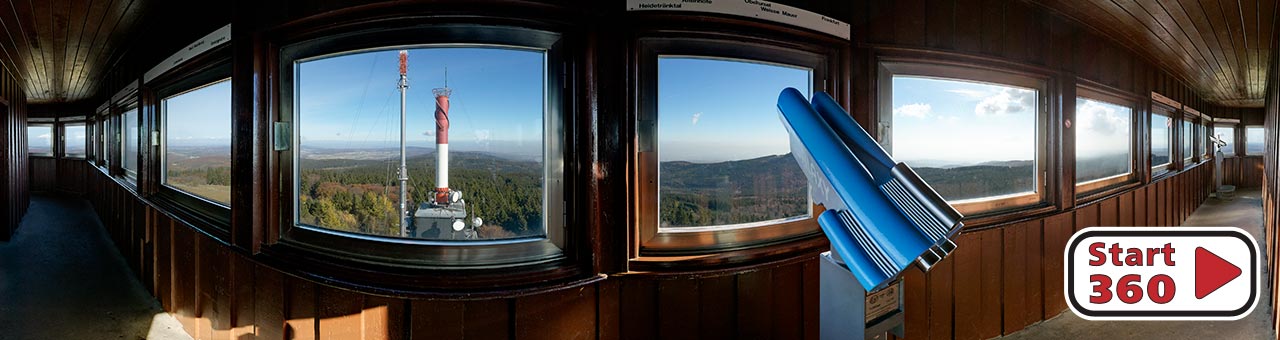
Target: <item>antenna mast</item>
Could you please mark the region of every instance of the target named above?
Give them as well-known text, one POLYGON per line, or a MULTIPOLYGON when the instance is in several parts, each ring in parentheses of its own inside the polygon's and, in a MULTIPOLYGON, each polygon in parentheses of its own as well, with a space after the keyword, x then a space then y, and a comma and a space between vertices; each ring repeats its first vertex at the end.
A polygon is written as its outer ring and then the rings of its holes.
POLYGON ((407 78, 407 50, 401 50, 399 53, 399 67, 400 77, 398 83, 398 87, 400 91, 400 156, 399 179, 399 224, 401 237, 408 237, 407 190, 407 183, 408 179, 407 172, 406 149, 406 93, 409 86, 407 78))

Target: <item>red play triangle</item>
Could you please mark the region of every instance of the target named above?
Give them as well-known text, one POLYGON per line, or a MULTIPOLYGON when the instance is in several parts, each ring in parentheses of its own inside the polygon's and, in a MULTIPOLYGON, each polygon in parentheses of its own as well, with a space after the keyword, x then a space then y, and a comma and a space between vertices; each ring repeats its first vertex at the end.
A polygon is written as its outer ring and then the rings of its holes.
POLYGON ((1196 263, 1195 266, 1195 295, 1197 299, 1202 299, 1226 284, 1238 277, 1242 273, 1240 268, 1230 263, 1213 253, 1201 247, 1197 247, 1195 254, 1196 263))

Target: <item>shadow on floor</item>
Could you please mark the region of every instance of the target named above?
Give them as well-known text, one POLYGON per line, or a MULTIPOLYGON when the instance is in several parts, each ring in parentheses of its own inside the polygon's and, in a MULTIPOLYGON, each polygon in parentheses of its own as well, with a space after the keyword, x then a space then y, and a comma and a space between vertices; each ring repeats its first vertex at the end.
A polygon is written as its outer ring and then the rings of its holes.
POLYGON ((81 199, 50 196, 33 196, 29 211, 9 243, 0 243, 0 338, 9 339, 190 339, 176 319, 161 310, 158 303, 133 276, 122 256, 116 251, 89 204, 81 199))
MULTIPOLYGON (((1270 283, 1264 278, 1258 304, 1251 314, 1240 320, 1215 322, 1201 321, 1090 321, 1082 319, 1069 310, 1052 319, 1037 324, 1001 339, 1158 339, 1162 340, 1185 339, 1275 339, 1276 335, 1270 324, 1272 314, 1268 305, 1271 300, 1270 283)), ((1248 231, 1260 243, 1265 243, 1261 195, 1261 190, 1254 189, 1237 192, 1235 198, 1229 201, 1209 198, 1184 222, 1183 226, 1234 226, 1248 231)), ((1259 244, 1259 249, 1267 249, 1265 244, 1259 244)), ((1263 278, 1270 277, 1265 268, 1263 278)))

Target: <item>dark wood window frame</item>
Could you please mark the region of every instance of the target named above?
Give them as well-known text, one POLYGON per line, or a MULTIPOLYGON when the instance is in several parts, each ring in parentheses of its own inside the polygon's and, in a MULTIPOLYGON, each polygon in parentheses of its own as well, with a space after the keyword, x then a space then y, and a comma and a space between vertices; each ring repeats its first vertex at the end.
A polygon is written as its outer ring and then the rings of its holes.
POLYGON ((110 154, 110 133, 111 129, 110 110, 109 106, 105 106, 99 111, 95 112, 92 119, 95 121, 94 152, 95 153, 94 162, 98 169, 104 173, 109 172, 110 154))
POLYGON ((1181 169, 1185 170, 1189 169, 1200 161, 1196 152, 1196 143, 1195 138, 1196 134, 1195 127, 1198 122, 1199 115, 1186 110, 1184 106, 1179 124, 1179 149, 1180 159, 1182 163, 1181 169), (1192 144, 1189 146, 1190 154, 1184 154, 1188 149, 1187 143, 1192 144))
MULTIPOLYGON (((150 161, 139 167, 146 167, 150 175, 145 182, 150 183, 147 191, 153 203, 211 235, 223 240, 230 240, 231 216, 231 206, 212 201, 170 186, 165 184, 165 170, 166 130, 167 116, 162 107, 166 98, 230 78, 232 73, 230 45, 225 45, 195 57, 142 85, 140 92, 142 99, 142 107, 154 117, 154 131, 159 131, 159 145, 148 148, 150 161)), ((234 119, 233 111, 225 113, 234 119)))
POLYGON ((124 184, 130 190, 137 192, 142 179, 142 170, 144 166, 143 137, 146 132, 146 124, 143 124, 143 119, 142 109, 137 94, 127 95, 122 101, 112 104, 114 117, 117 123, 116 130, 116 149, 115 156, 116 162, 114 168, 113 175, 117 177, 117 181, 124 184), (124 158, 126 154, 126 144, 132 141, 126 140, 125 132, 128 124, 136 124, 138 128, 138 136, 133 142, 137 143, 138 159, 136 164, 137 169, 132 172, 124 167, 124 158), (126 111, 137 110, 137 115, 134 122, 127 121, 126 111))
MULTIPOLYGON (((367 49, 384 49, 441 44, 484 44, 543 49, 547 52, 547 101, 561 124, 546 123, 562 130, 548 136, 547 142, 558 142, 563 169, 547 177, 547 183, 558 182, 561 197, 546 197, 550 204, 563 205, 563 230, 556 236, 548 224, 548 239, 525 243, 544 247, 553 245, 550 238, 564 237, 557 250, 525 258, 502 257, 513 248, 499 242, 473 246, 437 242, 370 237, 294 225, 294 153, 297 146, 296 125, 290 123, 294 140, 288 151, 270 152, 274 185, 265 189, 274 216, 256 232, 265 236, 257 257, 269 262, 286 261, 299 275, 321 277, 330 283, 399 296, 479 296, 551 289, 601 280, 592 263, 594 247, 586 220, 591 210, 580 184, 588 180, 581 164, 589 164, 587 145, 581 140, 579 119, 584 119, 574 98, 587 91, 573 76, 582 71, 581 46, 583 28, 568 24, 553 15, 543 18, 535 9, 518 18, 483 15, 445 15, 416 13, 423 9, 410 6, 389 13, 390 7, 369 6, 380 20, 370 20, 365 8, 300 21, 267 31, 261 44, 269 52, 262 62, 279 74, 268 81, 270 104, 266 107, 268 120, 292 123, 293 62, 304 58, 367 49), (461 262, 454 259, 467 257, 467 252, 490 254, 476 261, 461 262), (424 24, 423 14, 432 18, 424 24)), ((259 147, 271 151, 270 140, 259 147)))
POLYGON ((1013 200, 1008 199, 980 201, 969 207, 956 206, 965 216, 966 229, 978 229, 1024 218, 1056 211, 1064 198, 1059 197, 1068 180, 1073 184, 1075 179, 1064 179, 1061 175, 1062 147, 1048 141, 1061 140, 1060 124, 1052 123, 1061 121, 1061 111, 1057 102, 1062 100, 1058 86, 1060 75, 1053 71, 994 59, 957 54, 894 48, 884 48, 877 51, 877 81, 875 85, 876 111, 872 115, 876 122, 875 136, 884 145, 885 139, 880 135, 886 119, 892 119, 892 80, 894 75, 926 76, 961 81, 973 81, 1035 89, 1038 91, 1037 136, 1037 155, 1036 166, 1038 187, 1036 193, 1021 196, 1013 200))
POLYGON ((1229 150, 1223 149, 1224 158, 1242 157, 1236 152, 1241 138, 1236 138, 1241 134, 1240 129, 1241 123, 1235 120, 1225 120, 1222 122, 1216 122, 1213 124, 1213 128, 1222 127, 1227 127, 1231 129, 1233 135, 1228 136, 1231 140, 1231 149, 1229 150))
MULTIPOLYGON (((1144 172, 1140 156, 1143 152, 1142 144, 1143 138, 1141 101, 1139 97, 1131 93, 1082 79, 1077 79, 1076 97, 1089 99, 1131 108, 1130 125, 1130 157, 1131 171, 1127 174, 1079 183, 1074 183, 1078 206, 1125 191, 1141 185, 1141 176, 1144 172)), ((1072 162, 1078 166, 1079 162, 1072 162)))
POLYGON ((66 119, 60 118, 58 124, 58 135, 60 140, 58 143, 58 152, 61 158, 75 160, 86 160, 89 158, 88 137, 91 132, 89 123, 84 116, 77 116, 75 117, 66 119), (84 145, 84 152, 80 154, 68 154, 66 145, 67 141, 66 127, 69 125, 77 125, 81 126, 85 129, 86 139, 86 145, 84 145))
POLYGON ((1146 143, 1146 156, 1148 160, 1149 182, 1154 182, 1179 172, 1177 166, 1179 162, 1179 157, 1181 146, 1180 140, 1177 139, 1178 135, 1176 132, 1181 126, 1179 118, 1180 109, 1158 102, 1152 100, 1147 122, 1153 122, 1158 117, 1163 117, 1168 119, 1172 122, 1168 129, 1169 133, 1168 137, 1168 143, 1170 150, 1170 158, 1167 164, 1160 165, 1154 164, 1153 156, 1151 152, 1155 136, 1150 134, 1150 124, 1146 124, 1147 133, 1144 135, 1148 136, 1146 143), (1158 113, 1163 110, 1166 113, 1158 113))
POLYGON ((719 58, 792 66, 813 69, 812 92, 828 92, 838 101, 845 100, 847 89, 838 80, 847 51, 833 47, 845 42, 828 36, 777 25, 727 18, 714 18, 708 22, 686 23, 690 17, 678 14, 628 13, 637 24, 633 26, 628 74, 633 75, 627 104, 629 114, 620 125, 624 128, 622 140, 630 141, 627 149, 628 163, 632 174, 628 180, 631 192, 628 196, 631 213, 627 254, 627 271, 657 274, 732 270, 738 266, 789 258, 822 250, 826 245, 815 219, 823 210, 819 204, 811 208, 811 217, 803 220, 725 230, 706 230, 686 232, 659 232, 657 225, 657 161, 656 150, 658 57, 668 55, 719 58))

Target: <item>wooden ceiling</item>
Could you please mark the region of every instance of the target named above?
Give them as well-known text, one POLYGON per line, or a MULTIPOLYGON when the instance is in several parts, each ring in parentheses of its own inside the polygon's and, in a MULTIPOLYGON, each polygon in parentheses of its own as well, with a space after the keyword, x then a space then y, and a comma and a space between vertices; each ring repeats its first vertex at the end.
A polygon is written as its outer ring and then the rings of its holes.
POLYGON ((1272 0, 1030 0, 1065 14, 1132 48, 1181 78, 1205 99, 1219 105, 1231 107, 1263 107, 1266 78, 1271 57, 1278 5, 1272 0))
POLYGON ((0 36, 0 66, 17 75, 28 97, 28 103, 44 103, 71 102, 90 98, 97 94, 99 84, 109 62, 128 38, 139 21, 145 0, 0 0, 0 26, 7 34, 0 36))

